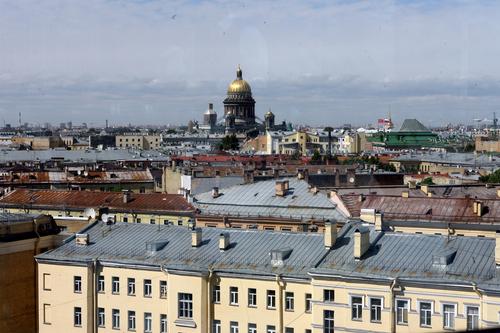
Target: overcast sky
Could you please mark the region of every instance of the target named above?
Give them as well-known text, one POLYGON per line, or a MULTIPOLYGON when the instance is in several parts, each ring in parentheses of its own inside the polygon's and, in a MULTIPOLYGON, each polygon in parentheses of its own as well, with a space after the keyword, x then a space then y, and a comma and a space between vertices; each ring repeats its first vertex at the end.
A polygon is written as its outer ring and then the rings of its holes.
POLYGON ((244 78, 251 84, 256 104, 256 114, 262 116, 270 107, 279 120, 317 125, 368 124, 391 113, 397 123, 408 117, 418 118, 426 125, 454 122, 472 123, 473 118, 492 118, 493 111, 500 112, 500 1, 321 1, 153 1, 88 0, 82 1, 56 0, 0 0, 0 114, 3 122, 17 124, 18 113, 22 111, 23 121, 34 123, 71 121, 103 124, 106 118, 113 124, 185 124, 190 119, 199 119, 211 101, 220 116, 227 86, 234 77, 237 64, 241 64, 244 78))

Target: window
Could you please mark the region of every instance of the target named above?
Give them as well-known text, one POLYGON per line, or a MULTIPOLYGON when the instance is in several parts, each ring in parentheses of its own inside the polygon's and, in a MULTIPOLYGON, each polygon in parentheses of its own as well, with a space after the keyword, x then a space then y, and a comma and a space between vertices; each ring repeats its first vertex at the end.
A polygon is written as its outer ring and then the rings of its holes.
POLYGON ((82 318, 81 307, 74 307, 74 326, 82 326, 82 318))
POLYGON ((312 330, 311 329, 307 329, 306 328, 305 333, 312 333, 312 330))
POLYGON ((163 280, 161 280, 160 283, 160 298, 167 298, 167 281, 163 280))
POLYGON ((167 315, 165 314, 160 314, 160 333, 167 333, 167 315))
POLYGON ((136 315, 135 311, 128 311, 128 326, 127 326, 129 331, 135 331, 136 327, 136 315))
POLYGON ((128 217, 126 216, 123 217, 123 222, 128 222, 128 217))
POLYGON ((323 292, 323 301, 326 302, 334 302, 335 299, 335 295, 334 290, 329 289, 325 289, 323 292))
POLYGON ((352 320, 362 320, 362 315, 363 301, 362 297, 356 296, 351 296, 351 314, 352 320))
POLYGON ((451 304, 444 304, 443 307, 443 327, 449 329, 450 329, 454 328, 455 306, 451 304))
POLYGON ((165 225, 169 225, 170 224, 169 220, 165 220, 167 219, 163 220, 163 224, 165 225))
POLYGON ((309 312, 308 313, 312 311, 312 294, 308 293, 306 293, 305 296, 305 312, 309 312))
POLYGON ((119 277, 112 277, 112 293, 117 294, 119 293, 120 286, 119 285, 119 277))
POLYGON ((150 224, 155 224, 155 222, 156 222, 154 218, 151 218, 150 220, 150 224))
POLYGON ((105 291, 105 281, 104 276, 100 275, 98 277, 98 286, 97 286, 99 294, 100 293, 104 293, 105 291))
POLYGON ((324 310, 323 315, 324 320, 323 321, 323 328, 324 326, 323 332, 326 333, 334 333, 334 311, 330 310, 324 310))
POLYGON ((231 321, 230 324, 230 333, 239 333, 238 323, 233 321, 231 321))
POLYGON ((382 299, 380 298, 370 298, 370 320, 373 322, 379 322, 381 321, 381 317, 382 299))
POLYGON ((105 327, 105 312, 104 308, 98 308, 98 310, 97 323, 98 327, 105 327))
POLYGON ((408 323, 408 319, 409 303, 407 300, 397 300, 396 303, 396 316, 397 324, 406 324, 408 323))
POLYGON ((113 309, 112 312, 112 328, 115 329, 119 329, 120 327, 120 310, 118 309, 113 309))
POLYGON ((257 292, 255 288, 249 288, 248 291, 248 306, 251 307, 256 307, 257 305, 257 292))
POLYGON ((286 292, 285 295, 285 310, 289 311, 293 311, 294 309, 294 293, 292 292, 286 292))
POLYGON ((127 283, 127 291, 128 295, 133 296, 135 295, 135 278, 128 278, 127 283))
POLYGON ((144 332, 152 332, 152 314, 148 312, 144 313, 144 332))
POLYGON ((478 330, 479 326, 479 307, 469 306, 466 308, 467 324, 467 330, 478 330))
POLYGON ((74 276, 74 292, 77 293, 81 293, 82 291, 82 281, 80 276, 74 276))
POLYGON ((212 295, 213 303, 220 303, 220 285, 214 285, 213 288, 213 293, 212 295))
POLYGON ((136 218, 136 223, 141 223, 141 218, 136 218))
POLYGON ((276 327, 272 325, 267 325, 266 329, 266 333, 276 333, 276 327))
POLYGON ((144 282, 144 297, 151 297, 152 295, 152 283, 150 279, 145 279, 144 282))
POLYGON ((50 291, 51 291, 50 284, 50 274, 48 273, 43 273, 43 290, 50 291))
POLYGON ((220 320, 213 320, 213 324, 212 325, 213 329, 213 333, 221 333, 221 324, 220 320))
POLYGON ((178 220, 177 222, 178 226, 182 226, 183 225, 183 221, 182 220, 178 220))
POLYGON ((248 333, 257 333, 257 325, 253 323, 249 323, 248 326, 248 333))
POLYGON ((431 326, 432 306, 433 305, 429 302, 420 302, 419 304, 420 322, 420 326, 431 326))
POLYGON ((238 305, 238 287, 230 287, 230 305, 238 305))
POLYGON ((179 293, 178 296, 178 314, 179 318, 190 319, 192 319, 193 315, 193 299, 192 294, 188 293, 179 293))
POLYGON ((285 328, 285 333, 294 333, 294 328, 286 327, 285 328))
POLYGON ((43 323, 46 324, 50 325, 51 324, 50 311, 50 304, 43 304, 43 323))
POLYGON ((275 309, 276 307, 276 294, 275 290, 267 290, 267 308, 270 309, 275 309))

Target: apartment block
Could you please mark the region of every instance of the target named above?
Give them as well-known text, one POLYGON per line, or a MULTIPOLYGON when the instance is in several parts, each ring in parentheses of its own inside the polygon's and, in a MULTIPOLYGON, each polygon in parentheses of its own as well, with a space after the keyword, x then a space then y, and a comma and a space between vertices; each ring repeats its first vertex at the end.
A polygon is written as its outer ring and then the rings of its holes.
POLYGON ((118 148, 130 148, 147 150, 151 149, 155 149, 159 148, 161 143, 162 139, 160 135, 153 135, 138 133, 132 133, 130 134, 117 135, 115 138, 115 146, 118 148))
POLYGON ((500 239, 469 237, 450 238, 437 235, 409 235, 390 232, 380 222, 374 225, 351 221, 338 230, 335 223, 326 223, 324 234, 306 233, 269 232, 209 228, 187 228, 138 224, 95 222, 58 248, 37 256, 38 270, 39 332, 114 332, 118 331, 203 333, 207 332, 330 333, 337 331, 378 332, 433 332, 498 327, 500 311, 500 281, 497 276, 497 265, 500 261, 500 239))

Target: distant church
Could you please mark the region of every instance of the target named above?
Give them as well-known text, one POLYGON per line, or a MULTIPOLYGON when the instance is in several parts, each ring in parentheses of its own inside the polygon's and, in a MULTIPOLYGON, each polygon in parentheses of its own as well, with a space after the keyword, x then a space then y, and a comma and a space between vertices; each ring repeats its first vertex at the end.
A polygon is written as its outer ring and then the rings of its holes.
MULTIPOLYGON (((243 80, 243 75, 239 64, 236 73, 236 79, 231 82, 227 90, 227 97, 223 100, 224 108, 224 122, 223 129, 226 134, 235 133, 244 133, 248 136, 255 136, 266 130, 286 130, 286 122, 279 125, 275 125, 275 115, 269 110, 264 117, 264 122, 255 117, 255 101, 252 95, 251 87, 247 81, 243 80)), ((213 109, 213 105, 209 103, 209 108, 204 115, 204 125, 216 131, 221 127, 216 126, 217 120, 217 115, 213 109)))

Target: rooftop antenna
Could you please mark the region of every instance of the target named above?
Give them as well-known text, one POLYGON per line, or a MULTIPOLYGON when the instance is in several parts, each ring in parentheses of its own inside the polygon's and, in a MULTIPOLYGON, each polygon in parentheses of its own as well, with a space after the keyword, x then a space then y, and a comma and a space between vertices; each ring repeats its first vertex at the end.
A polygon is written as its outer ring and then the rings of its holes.
POLYGON ((21 116, 21 112, 19 112, 19 127, 21 127, 22 121, 21 116))
POLYGON ((496 112, 493 112, 493 138, 496 139, 497 137, 497 129, 498 119, 496 117, 496 112))

